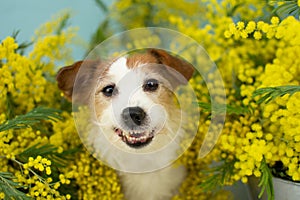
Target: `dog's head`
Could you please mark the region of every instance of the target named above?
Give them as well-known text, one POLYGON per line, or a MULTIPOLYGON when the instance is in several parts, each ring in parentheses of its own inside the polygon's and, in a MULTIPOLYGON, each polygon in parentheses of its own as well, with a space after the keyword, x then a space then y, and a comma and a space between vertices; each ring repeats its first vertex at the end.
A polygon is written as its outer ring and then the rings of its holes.
POLYGON ((152 147, 151 149, 155 150, 169 142, 176 133, 171 130, 171 126, 178 125, 176 118, 181 118, 180 113, 176 112, 177 107, 173 91, 179 85, 186 84, 193 74, 193 66, 183 60, 171 55, 165 51, 156 49, 150 49, 146 53, 138 54, 133 54, 126 57, 121 57, 109 62, 92 61, 78 62, 70 66, 62 68, 58 73, 57 77, 58 85, 68 99, 72 99, 84 103, 93 104, 95 111, 97 124, 101 127, 102 133, 114 144, 121 148, 134 149, 140 149, 152 147), (77 88, 76 94, 73 94, 73 88, 75 77, 80 88, 77 88), (85 67, 80 74, 78 73, 79 69, 85 67))

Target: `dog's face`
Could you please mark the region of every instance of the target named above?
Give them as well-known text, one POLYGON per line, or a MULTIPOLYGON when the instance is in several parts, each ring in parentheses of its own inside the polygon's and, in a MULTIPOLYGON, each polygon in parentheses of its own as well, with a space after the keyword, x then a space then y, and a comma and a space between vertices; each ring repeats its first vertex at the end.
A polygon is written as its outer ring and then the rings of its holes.
MULTIPOLYGON (((176 102, 173 91, 178 85, 183 84, 192 76, 193 71, 193 67, 189 64, 161 50, 155 50, 153 49, 143 54, 136 54, 125 57, 121 57, 108 64, 95 63, 86 65, 89 69, 85 70, 84 75, 76 79, 87 79, 88 81, 81 80, 84 84, 78 93, 83 96, 76 99, 87 101, 86 96, 90 99, 88 104, 92 104, 95 110, 96 122, 101 129, 102 134, 114 145, 120 148, 130 150, 143 152, 142 149, 153 151, 158 149, 164 146, 174 138, 178 129, 177 124, 181 117, 177 110, 176 102)), ((79 63, 72 65, 75 72, 71 72, 72 66, 69 66, 59 71, 57 79, 60 87, 70 99, 72 96, 72 91, 70 91, 75 75, 70 75, 78 72, 79 63), (68 79, 68 76, 73 77, 68 79)))
POLYGON ((168 80, 160 73, 162 70, 159 65, 144 63, 137 63, 133 66, 128 66, 130 58, 121 57, 112 64, 98 84, 95 95, 95 109, 99 125, 104 129, 103 133, 115 144, 121 147, 123 142, 131 148, 142 148, 153 142, 162 142, 154 138, 162 131, 169 116, 168 112, 174 104, 172 97, 172 89, 168 80))

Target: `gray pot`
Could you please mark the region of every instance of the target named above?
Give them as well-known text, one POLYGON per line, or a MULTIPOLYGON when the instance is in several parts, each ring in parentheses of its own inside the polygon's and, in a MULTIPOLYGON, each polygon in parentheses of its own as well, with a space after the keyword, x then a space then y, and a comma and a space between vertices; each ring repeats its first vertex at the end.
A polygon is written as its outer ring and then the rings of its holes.
POLYGON ((291 181, 289 181, 282 179, 273 177, 273 183, 275 196, 275 200, 299 200, 300 198, 300 183, 296 183, 291 181))
MULTIPOLYGON (((274 190, 275 200, 300 200, 300 183, 297 183, 279 178, 273 177, 273 184, 274 190)), ((260 191, 260 189, 258 186, 259 181, 258 179, 254 177, 250 177, 248 185, 252 194, 252 199, 254 200, 258 200, 258 195, 260 191)), ((265 192, 260 200, 268 200, 267 196, 266 192, 265 192)))

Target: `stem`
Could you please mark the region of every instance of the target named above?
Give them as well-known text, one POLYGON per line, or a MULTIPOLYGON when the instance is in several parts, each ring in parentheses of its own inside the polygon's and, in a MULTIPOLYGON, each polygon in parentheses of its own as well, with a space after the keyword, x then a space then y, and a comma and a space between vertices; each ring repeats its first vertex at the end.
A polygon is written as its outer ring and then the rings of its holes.
MULTIPOLYGON (((28 167, 29 168, 27 168, 29 172, 30 172, 34 175, 38 177, 39 181, 46 185, 47 187, 51 188, 51 186, 56 184, 58 182, 53 182, 52 184, 48 183, 45 179, 36 173, 35 171, 28 167)), ((15 162, 24 168, 24 163, 21 162, 15 159, 9 159, 14 162, 15 162)), ((60 182, 62 181, 57 181, 60 182)))
POLYGON ((15 188, 10 185, 6 180, 7 179, 5 179, 0 176, 1 181, 5 183, 11 190, 15 190, 15 188))
MULTIPOLYGON (((28 168, 28 172, 29 171, 33 174, 38 177, 39 181, 47 185, 48 186, 50 185, 39 175, 33 170, 30 168, 28 168)), ((24 163, 21 162, 15 159, 9 159, 15 162, 24 168, 24 163)))

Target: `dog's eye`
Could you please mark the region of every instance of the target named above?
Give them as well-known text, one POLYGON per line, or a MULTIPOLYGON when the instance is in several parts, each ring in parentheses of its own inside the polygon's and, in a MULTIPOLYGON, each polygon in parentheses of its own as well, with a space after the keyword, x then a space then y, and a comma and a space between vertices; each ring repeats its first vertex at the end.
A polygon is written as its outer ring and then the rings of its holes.
POLYGON ((116 93, 115 86, 116 85, 109 85, 105 87, 104 87, 101 92, 105 95, 105 96, 110 97, 115 93, 116 93))
POLYGON ((147 80, 143 86, 144 91, 152 91, 150 92, 157 90, 157 89, 159 85, 158 81, 155 79, 150 79, 148 80, 147 80))

